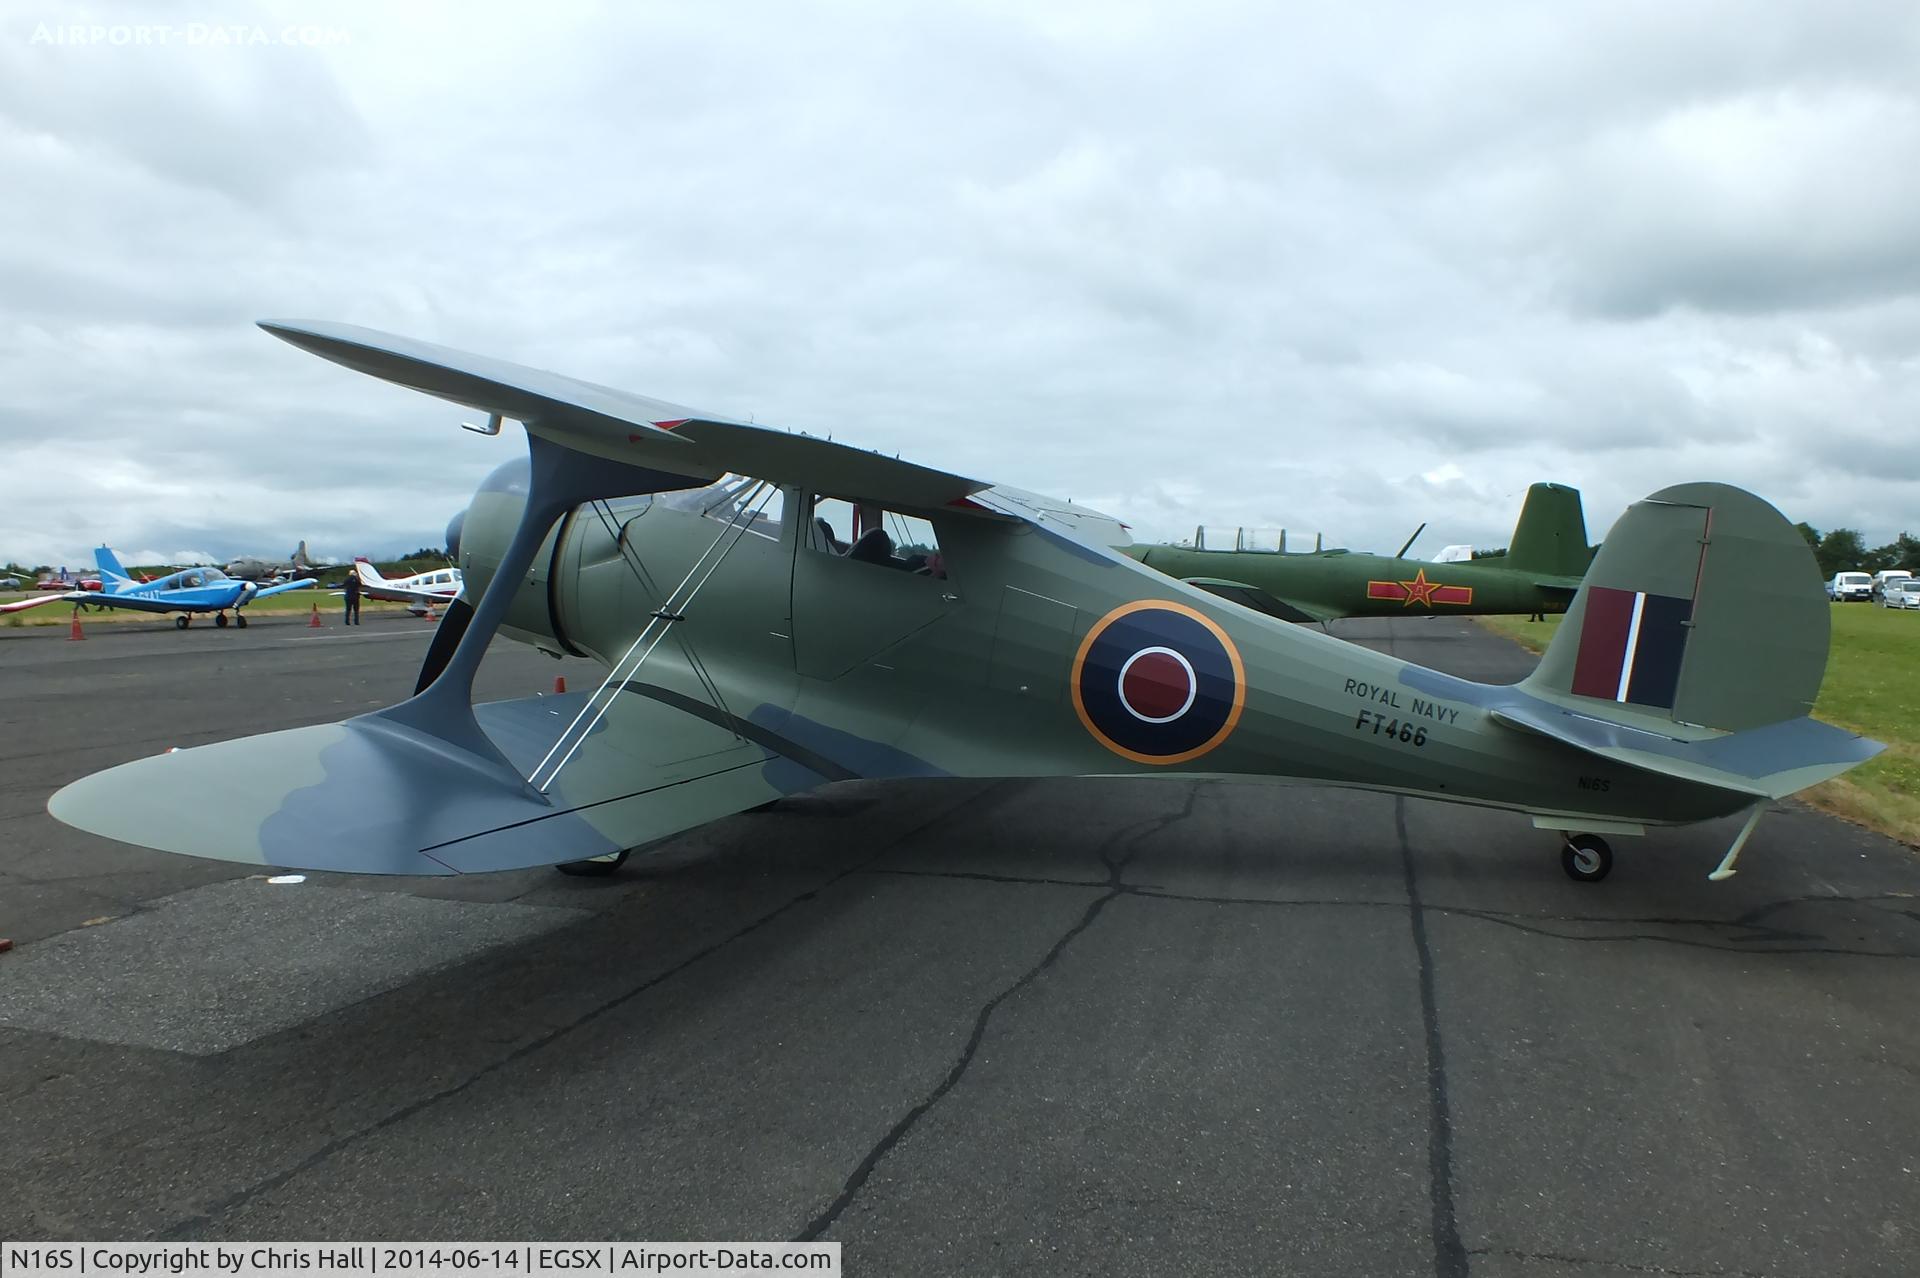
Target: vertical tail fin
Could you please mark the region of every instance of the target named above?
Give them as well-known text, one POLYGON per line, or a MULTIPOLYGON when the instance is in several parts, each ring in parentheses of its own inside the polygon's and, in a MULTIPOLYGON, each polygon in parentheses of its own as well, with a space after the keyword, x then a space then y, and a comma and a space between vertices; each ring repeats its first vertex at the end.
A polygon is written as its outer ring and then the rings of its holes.
POLYGON ((1580 491, 1566 485, 1537 482, 1529 488, 1504 561, 1505 565, 1521 571, 1578 578, 1585 573, 1594 553, 1588 544, 1580 491))
POLYGON ((363 557, 358 557, 354 562, 354 568, 364 585, 377 586, 386 584, 386 579, 372 563, 363 557))
POLYGON ((1558 632, 1535 672, 1520 686, 1596 717, 1625 723, 1649 719, 1736 732, 1807 716, 1819 689, 1828 656, 1829 613, 1811 548, 1777 510, 1752 494, 1723 484, 1695 483, 1667 488, 1629 507, 1605 538, 1558 632))
POLYGON ((110 584, 120 582, 131 582, 132 578, 125 570, 112 550, 103 544, 94 550, 96 562, 104 584, 110 584))
POLYGON ((310 557, 305 540, 301 539, 298 543, 290 558, 291 565, 296 568, 310 567, 310 557))

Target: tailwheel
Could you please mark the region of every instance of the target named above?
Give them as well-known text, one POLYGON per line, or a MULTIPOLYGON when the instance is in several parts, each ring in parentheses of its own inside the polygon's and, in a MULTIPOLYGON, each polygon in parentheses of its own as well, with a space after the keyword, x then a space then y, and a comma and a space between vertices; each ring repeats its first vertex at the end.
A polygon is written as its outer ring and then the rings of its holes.
POLYGON ((629 856, 629 850, 623 850, 615 853, 573 862, 560 863, 554 867, 564 875, 589 877, 610 875, 623 865, 629 856))
POLYGON ((216 614, 215 623, 218 628, 226 628, 229 624, 229 618, 225 612, 216 614))
POLYGON ((1567 837, 1561 849, 1561 859, 1563 868, 1570 878, 1583 882, 1597 882, 1606 878, 1612 868, 1613 856, 1610 848, 1604 839, 1592 834, 1581 834, 1567 837))
POLYGON ((185 614, 180 614, 175 619, 175 625, 177 629, 185 630, 189 624, 189 617, 185 614))
POLYGON ((246 628, 248 624, 248 618, 242 613, 236 612, 234 616, 234 622, 237 627, 242 628, 246 628))

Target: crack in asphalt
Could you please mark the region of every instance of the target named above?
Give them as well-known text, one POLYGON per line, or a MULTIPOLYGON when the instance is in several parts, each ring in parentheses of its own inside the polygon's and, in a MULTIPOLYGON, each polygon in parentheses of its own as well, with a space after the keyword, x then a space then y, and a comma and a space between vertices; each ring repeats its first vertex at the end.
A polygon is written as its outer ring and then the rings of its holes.
POLYGON ((72 1077, 71 1071, 57 1070, 52 1072, 44 1072, 36 1071, 36 1076, 28 1079, 19 1085, 0 1089, 0 1098, 12 1103, 21 1101, 45 1085, 72 1077))
POLYGON ((1626 1272, 1661 1275, 1667 1278, 1779 1278, 1779 1274, 1745 1269, 1683 1269, 1566 1254, 1502 1248, 1474 1248, 1466 1254, 1473 1256, 1493 1256, 1529 1262, 1543 1262, 1574 1266, 1602 1266, 1626 1272))
MULTIPOLYGON (((1524 913, 1422 903, 1426 914, 1479 920, 1546 938, 1577 943, 1656 943, 1748 956, 1785 955, 1820 955, 1867 959, 1920 960, 1920 951, 1859 949, 1835 945, 1800 945, 1792 942, 1820 940, 1820 934, 1756 924, 1748 919, 1791 904, 1857 903, 1905 919, 1912 912, 1876 905, 1876 901, 1895 898, 1830 896, 1795 898, 1764 906, 1732 920, 1662 916, 1652 917, 1524 913), (1718 940, 1683 937, 1644 932, 1582 934, 1554 929, 1551 924, 1586 925, 1597 927, 1658 927, 1737 931, 1740 935, 1718 940)), ((1136 898, 1184 903, 1275 908, 1316 908, 1408 910, 1408 901, 1322 898, 1273 898, 1184 893, 1142 883, 1121 885, 1119 893, 1136 898)), ((914 877, 949 878, 1023 886, 1090 888, 1111 885, 1092 880, 951 871, 868 869, 861 873, 914 877)))
POLYGON ((817 1241, 858 1197, 876 1168, 931 1110, 937 1106, 967 1074, 997 1008, 1034 982, 1056 962, 1073 941, 1083 934, 1114 899, 1130 893, 1123 873, 1141 846, 1149 839, 1192 816, 1203 782, 1190 783, 1185 802, 1179 811, 1146 818, 1121 828, 1103 842, 1097 853, 1109 872, 1106 882, 1062 883, 1066 886, 1106 889, 1027 971, 987 1000, 976 1013, 969 1038, 941 1081, 882 1136, 849 1175, 840 1193, 792 1239, 797 1242, 817 1241))
POLYGON ((221 1199, 196 1215, 177 1221, 154 1236, 159 1240, 179 1240, 210 1224, 231 1211, 281 1187, 353 1145, 461 1093, 503 1069, 538 1052, 679 975, 737 941, 763 929, 793 909, 812 900, 896 850, 902 844, 944 820, 962 806, 972 805, 977 812, 994 787, 987 791, 943 809, 896 837, 864 860, 833 875, 677 963, 481 1067, 459 1081, 414 1100, 365 1125, 330 1140, 291 1165, 221 1199))
POLYGON ((1663 920, 1611 919, 1603 922, 1630 925, 1648 924, 1679 927, 1722 928, 1741 926, 1753 943, 1739 943, 1733 938, 1722 941, 1637 932, 1600 935, 1574 935, 1537 925, 1542 922, 1557 921, 1554 916, 1529 916, 1459 907, 1434 907, 1432 912, 1480 920, 1545 938, 1584 943, 1622 943, 1645 942, 1751 956, 1823 955, 1863 959, 1905 960, 1920 959, 1920 951, 1856 949, 1837 945, 1797 945, 1784 942, 1816 939, 1815 934, 1763 928, 1710 920, 1663 920))
POLYGON ((1395 797, 1395 827, 1399 843, 1412 939, 1417 959, 1419 988, 1426 1055, 1429 1110, 1429 1183, 1432 1218, 1431 1233, 1436 1278, 1465 1278, 1469 1271, 1468 1255, 1461 1237, 1453 1192, 1451 1160, 1452 1127, 1443 1039, 1439 1024, 1433 960, 1406 821, 1405 797, 1395 797))
MULTIPOLYGON (((1492 923, 1551 940, 1601 944, 1643 942, 1748 956, 1772 954, 1806 954, 1868 959, 1920 959, 1920 950, 1861 950, 1833 944, 1790 944, 1823 938, 1819 934, 1756 923, 1752 920, 1790 905, 1855 904, 1907 919, 1913 912, 1879 905, 1882 900, 1906 900, 1897 892, 1888 896, 1797 896, 1748 911, 1733 919, 1691 919, 1669 915, 1604 915, 1600 913, 1523 913, 1511 910, 1476 910, 1471 906, 1420 906, 1428 913, 1492 923), (1599 927, 1666 927, 1737 933, 1722 940, 1644 933, 1574 933, 1552 929, 1553 923, 1599 927)), ((1407 910, 1406 900, 1359 900, 1321 896, 1226 896, 1169 890, 1146 882, 1119 886, 1122 895, 1204 906, 1252 906, 1282 910, 1407 910)), ((1070 879, 935 869, 867 869, 861 873, 932 879, 959 879, 1024 887, 1111 887, 1093 879, 1070 879)))

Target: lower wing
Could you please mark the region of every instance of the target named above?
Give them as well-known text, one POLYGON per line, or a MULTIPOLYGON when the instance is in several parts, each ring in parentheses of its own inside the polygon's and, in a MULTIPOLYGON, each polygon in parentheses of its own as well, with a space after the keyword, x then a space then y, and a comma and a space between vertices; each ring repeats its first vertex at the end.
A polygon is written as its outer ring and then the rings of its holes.
POLYGON ((567 760, 544 794, 525 783, 589 698, 572 693, 476 706, 478 724, 515 771, 375 714, 340 723, 277 732, 138 760, 74 782, 53 795, 48 808, 61 821, 106 837, 170 852, 251 864, 325 871, 421 875, 485 872, 561 863, 619 852, 824 782, 828 777, 726 728, 649 698, 620 694, 567 760))
POLYGON ((169 600, 164 597, 137 595, 118 595, 98 593, 74 593, 61 597, 72 601, 90 606, 158 613, 224 611, 227 605, 169 600))

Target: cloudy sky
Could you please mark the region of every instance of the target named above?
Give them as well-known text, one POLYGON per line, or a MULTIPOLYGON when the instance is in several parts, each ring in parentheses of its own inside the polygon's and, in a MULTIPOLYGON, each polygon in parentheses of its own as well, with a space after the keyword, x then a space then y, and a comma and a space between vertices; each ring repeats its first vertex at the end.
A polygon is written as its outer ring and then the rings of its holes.
POLYGON ((460 410, 312 359, 251 327, 260 316, 347 320, 905 454, 933 465, 1095 504, 1162 538, 1208 523, 1325 531, 1332 544, 1391 550, 1423 519, 1428 554, 1447 542, 1505 543, 1526 484, 1545 478, 1581 486, 1596 537, 1629 501, 1672 481, 1733 480, 1823 528, 1847 523, 1878 545, 1920 521, 1920 7, 1892 2, 1274 5, 1269 3, 693 4, 24 3, 0 20, 0 561, 79 562, 102 539, 139 561, 289 550, 380 555, 433 543, 481 476, 519 443, 460 433, 460 410))

